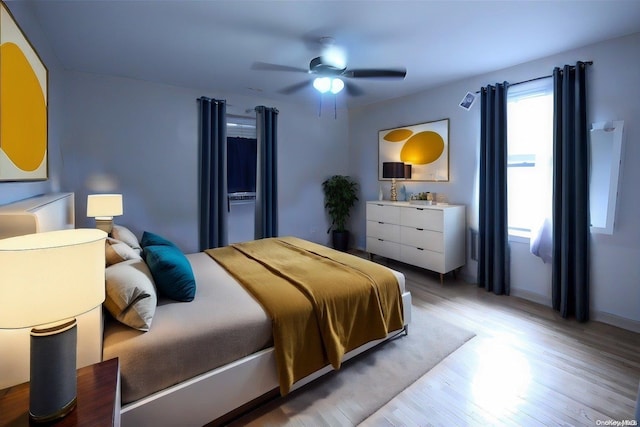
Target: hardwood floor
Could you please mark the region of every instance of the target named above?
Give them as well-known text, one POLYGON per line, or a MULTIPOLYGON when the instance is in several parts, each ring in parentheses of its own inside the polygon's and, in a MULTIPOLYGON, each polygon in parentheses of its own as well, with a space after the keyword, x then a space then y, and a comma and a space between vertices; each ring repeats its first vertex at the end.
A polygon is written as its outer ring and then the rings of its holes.
POLYGON ((498 296, 448 275, 441 286, 438 274, 375 257, 375 260, 403 272, 415 305, 424 307, 443 319, 475 332, 476 336, 440 363, 419 380, 362 423, 363 427, 378 426, 580 426, 613 425, 597 422, 608 420, 633 420, 640 377, 640 334, 597 322, 580 323, 562 318, 550 308, 515 297, 498 296))

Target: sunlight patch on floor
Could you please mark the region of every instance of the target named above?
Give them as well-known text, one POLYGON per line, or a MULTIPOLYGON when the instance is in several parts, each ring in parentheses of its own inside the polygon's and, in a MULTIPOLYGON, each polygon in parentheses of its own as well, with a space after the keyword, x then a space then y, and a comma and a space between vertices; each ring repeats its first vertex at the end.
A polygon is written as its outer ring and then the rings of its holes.
POLYGON ((510 347, 506 342, 506 338, 497 338, 484 341, 478 349, 478 369, 472 380, 472 392, 475 403, 496 417, 501 417, 516 410, 519 404, 525 396, 531 381, 531 370, 528 360, 519 352, 510 347))

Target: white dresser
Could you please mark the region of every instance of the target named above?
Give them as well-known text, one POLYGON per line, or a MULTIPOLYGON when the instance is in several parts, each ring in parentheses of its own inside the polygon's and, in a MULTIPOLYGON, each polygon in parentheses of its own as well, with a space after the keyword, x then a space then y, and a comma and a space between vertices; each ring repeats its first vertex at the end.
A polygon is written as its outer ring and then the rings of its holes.
POLYGON ((465 264, 465 242, 466 210, 464 205, 419 205, 406 202, 371 201, 366 204, 366 248, 367 252, 396 260, 440 273, 442 282, 443 275, 465 264))

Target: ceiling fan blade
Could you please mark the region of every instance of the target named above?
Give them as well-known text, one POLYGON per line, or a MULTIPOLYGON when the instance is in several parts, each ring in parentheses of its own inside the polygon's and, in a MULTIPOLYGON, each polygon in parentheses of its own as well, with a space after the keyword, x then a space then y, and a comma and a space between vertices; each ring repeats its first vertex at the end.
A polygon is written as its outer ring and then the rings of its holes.
POLYGON ((308 70, 303 68, 289 66, 262 62, 254 62, 251 67, 252 70, 273 71, 282 71, 297 72, 301 72, 308 73, 308 70))
POLYGON ((349 96, 360 96, 364 94, 364 92, 361 88, 354 84, 350 82, 345 82, 345 87, 346 91, 349 96))
POLYGON ((297 83, 279 90, 278 92, 284 94, 291 94, 304 88, 307 86, 309 86, 310 82, 308 81, 302 81, 304 82, 297 83))
POLYGON ((349 69, 342 74, 346 77, 353 78, 393 78, 404 79, 406 75, 406 69, 402 68, 396 69, 349 69))

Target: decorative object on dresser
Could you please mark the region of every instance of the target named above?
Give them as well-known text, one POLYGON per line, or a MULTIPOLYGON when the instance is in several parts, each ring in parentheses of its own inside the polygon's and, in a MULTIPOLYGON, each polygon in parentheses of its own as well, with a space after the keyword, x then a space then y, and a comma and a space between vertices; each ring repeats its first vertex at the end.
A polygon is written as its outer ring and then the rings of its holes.
POLYGON ((29 414, 34 422, 48 422, 66 416, 76 406, 76 367, 77 329, 75 316, 89 311, 100 305, 105 298, 104 277, 105 267, 104 256, 106 233, 92 229, 71 229, 24 235, 0 240, 0 270, 4 276, 0 288, 0 328, 11 329, 33 327, 31 334, 30 369, 31 373, 29 414))
POLYGON ((465 238, 466 208, 461 205, 414 205, 408 202, 368 201, 366 207, 366 250, 371 254, 382 256, 417 266, 440 273, 441 284, 443 281, 443 275, 465 265, 465 238))
POLYGON ((449 181, 449 119, 441 120, 379 131, 379 180, 388 179, 383 177, 383 164, 387 162, 403 162, 411 165, 411 175, 404 178, 420 181, 449 181))
POLYGON ((383 178, 391 178, 390 199, 392 201, 397 201, 397 195, 396 178, 405 178, 405 164, 402 162, 383 162, 383 178))
POLYGON ((95 194, 87 196, 87 216, 95 218, 97 228, 111 234, 113 226, 113 217, 123 215, 123 203, 121 194, 95 194))
POLYGON ((349 218, 351 209, 358 199, 357 194, 358 184, 349 177, 341 175, 335 175, 321 183, 325 197, 325 206, 332 221, 327 233, 333 229, 332 238, 333 247, 341 251, 345 251, 348 249, 349 237, 349 232, 346 228, 346 222, 349 218))
POLYGON ((0 1, 0 48, 1 52, 0 85, 0 142, 0 181, 17 181, 46 180, 48 171, 47 162, 48 70, 29 41, 16 22, 4 2, 0 1))

